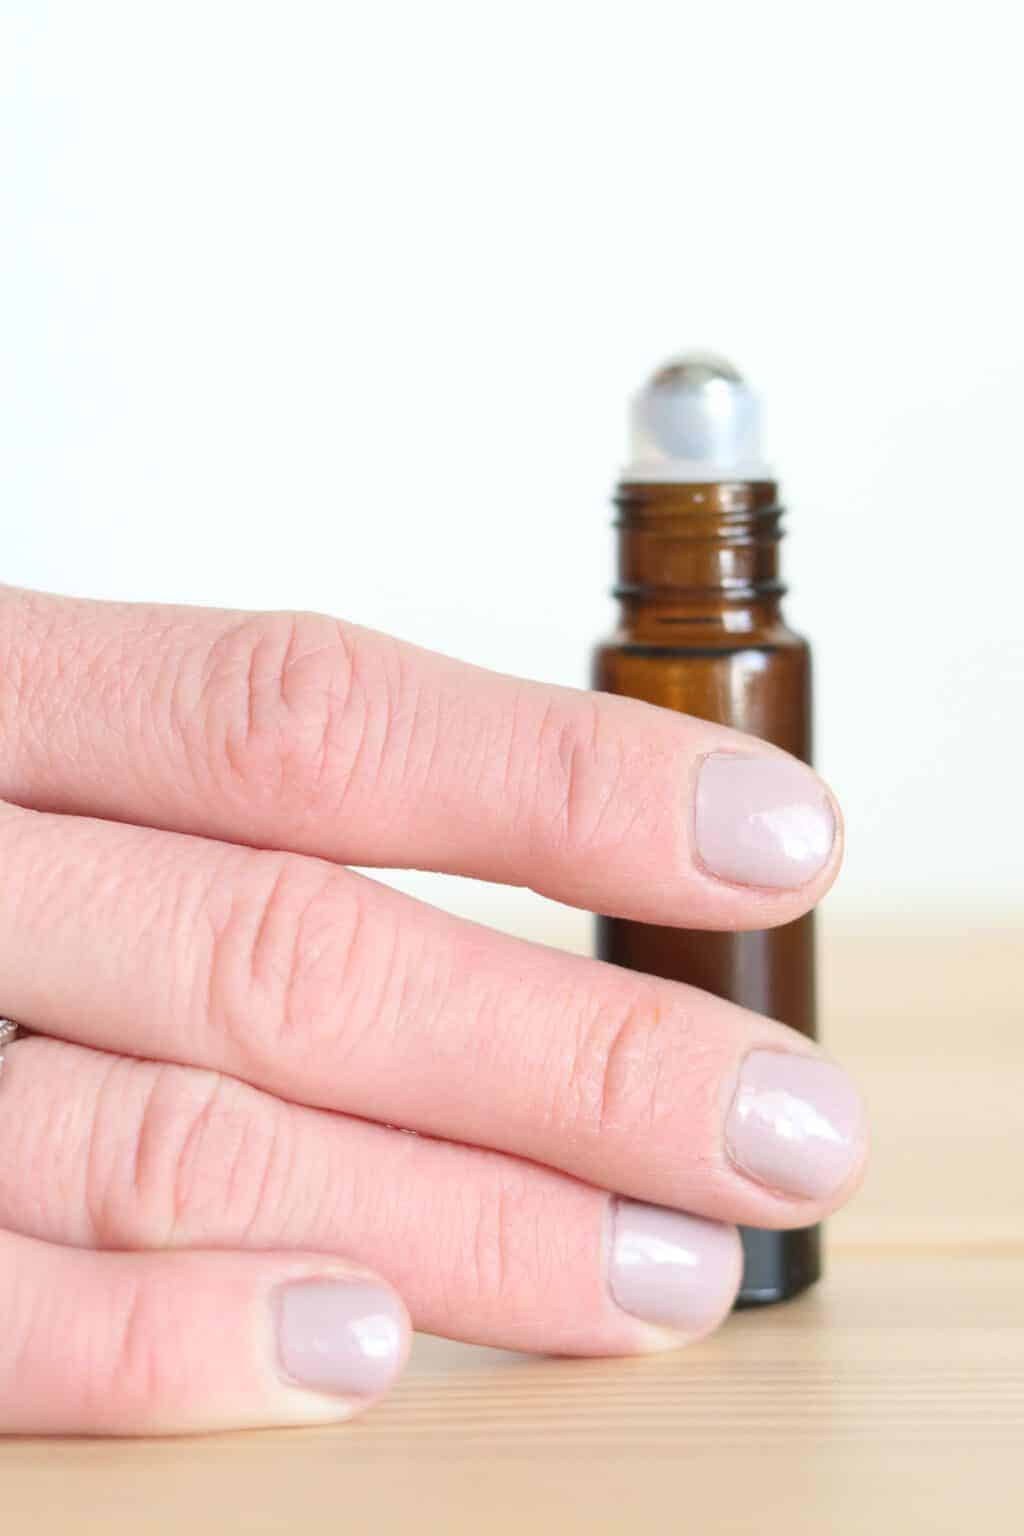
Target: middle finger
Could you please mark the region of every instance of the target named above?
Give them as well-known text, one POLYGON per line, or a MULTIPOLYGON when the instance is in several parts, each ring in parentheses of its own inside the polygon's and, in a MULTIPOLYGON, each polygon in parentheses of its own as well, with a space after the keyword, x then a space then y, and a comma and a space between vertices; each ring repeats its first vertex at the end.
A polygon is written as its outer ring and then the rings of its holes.
POLYGON ((840 1201, 855 1184, 865 1152, 860 1102, 846 1076, 797 1033, 694 989, 525 943, 452 917, 339 867, 304 856, 262 852, 166 832, 2 807, 0 811, 0 953, 4 1011, 47 1033, 116 1051, 213 1068, 290 1099, 532 1158, 619 1193, 726 1221, 765 1226, 807 1225, 840 1201))

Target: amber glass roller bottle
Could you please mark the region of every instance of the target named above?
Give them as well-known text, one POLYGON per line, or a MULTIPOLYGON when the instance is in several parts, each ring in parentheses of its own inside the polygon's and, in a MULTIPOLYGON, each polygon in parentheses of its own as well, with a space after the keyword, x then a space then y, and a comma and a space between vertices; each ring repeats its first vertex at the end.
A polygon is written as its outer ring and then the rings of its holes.
MULTIPOLYGON (((724 724, 771 742, 808 762, 811 756, 811 682, 809 646, 783 622, 779 562, 782 511, 774 478, 760 459, 758 402, 732 365, 706 354, 690 354, 666 364, 637 396, 632 410, 633 459, 617 487, 617 584, 619 631, 595 652, 593 686, 724 724)), ((733 933, 684 930, 612 918, 598 918, 598 954, 612 963, 701 987, 815 1036, 815 999, 813 916, 771 930, 733 933)), ((786 1232, 742 1230, 746 1265, 738 1305, 769 1304, 793 1296, 815 1281, 821 1272, 818 1228, 786 1232)))

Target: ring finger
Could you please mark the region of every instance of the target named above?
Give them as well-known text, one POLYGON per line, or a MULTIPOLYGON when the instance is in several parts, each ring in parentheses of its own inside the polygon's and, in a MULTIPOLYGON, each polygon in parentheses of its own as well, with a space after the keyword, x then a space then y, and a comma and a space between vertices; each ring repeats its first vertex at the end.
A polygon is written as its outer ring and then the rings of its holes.
POLYGON ((382 1276, 404 1297, 416 1327, 475 1342, 557 1353, 627 1354, 676 1344, 710 1331, 729 1310, 739 1282, 740 1250, 735 1229, 660 1208, 616 1199, 571 1178, 506 1156, 405 1134, 390 1128, 281 1102, 231 1078, 199 1070, 132 1060, 37 1037, 11 1047, 2 1088, 5 1157, 0 1163, 0 1227, 54 1243, 112 1249, 292 1249, 336 1254, 382 1276))

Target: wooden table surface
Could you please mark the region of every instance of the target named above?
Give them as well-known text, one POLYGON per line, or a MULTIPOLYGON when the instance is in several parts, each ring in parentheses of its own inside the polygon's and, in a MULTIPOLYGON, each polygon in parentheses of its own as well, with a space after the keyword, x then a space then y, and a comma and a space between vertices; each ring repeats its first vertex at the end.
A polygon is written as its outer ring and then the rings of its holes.
POLYGON ((637 1532, 644 1528, 702 1533, 944 1533, 1024 1531, 1024 1010, 1021 998, 1024 932, 951 932, 926 936, 837 935, 825 947, 825 1029, 829 1044, 859 1074, 871 1102, 876 1133, 872 1171, 859 1201, 831 1225, 829 1275, 814 1291, 788 1306, 736 1315, 715 1338, 678 1354, 630 1361, 535 1360, 421 1339, 407 1380, 379 1410, 351 1426, 159 1442, 11 1441, 0 1444, 0 1524, 4 1533, 321 1532, 637 1532))

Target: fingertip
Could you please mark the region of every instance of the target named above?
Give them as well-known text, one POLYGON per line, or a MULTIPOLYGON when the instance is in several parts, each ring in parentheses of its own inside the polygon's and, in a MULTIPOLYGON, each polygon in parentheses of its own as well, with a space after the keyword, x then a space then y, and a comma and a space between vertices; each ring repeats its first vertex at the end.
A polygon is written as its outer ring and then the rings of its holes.
POLYGON ((385 1396, 403 1373, 410 1351, 411 1325, 404 1303, 393 1289, 377 1277, 362 1273, 321 1273, 293 1277, 275 1287, 269 1299, 275 1339, 276 1360, 290 1412, 304 1422, 344 1420, 361 1413, 385 1396))
POLYGON ((838 866, 837 849, 841 849, 841 822, 834 796, 815 772, 802 762, 785 754, 713 751, 700 761, 694 798, 694 856, 701 869, 715 880, 768 892, 818 892, 830 883, 838 866))
POLYGON ((648 1353, 681 1347, 711 1334, 730 1312, 738 1293, 742 1270, 742 1249, 737 1228, 664 1207, 617 1197, 612 1204, 608 1280, 609 1288, 616 1305, 642 1325, 637 1331, 638 1352, 648 1353))
POLYGON ((864 1177, 869 1149, 868 1119, 864 1099, 846 1070, 820 1053, 755 1048, 742 1061, 725 1125, 725 1146, 732 1165, 743 1176, 788 1201, 811 1201, 815 1212, 825 1215, 850 1199, 864 1177))

